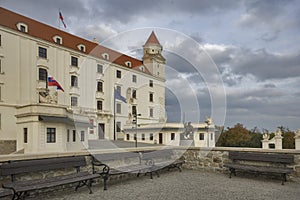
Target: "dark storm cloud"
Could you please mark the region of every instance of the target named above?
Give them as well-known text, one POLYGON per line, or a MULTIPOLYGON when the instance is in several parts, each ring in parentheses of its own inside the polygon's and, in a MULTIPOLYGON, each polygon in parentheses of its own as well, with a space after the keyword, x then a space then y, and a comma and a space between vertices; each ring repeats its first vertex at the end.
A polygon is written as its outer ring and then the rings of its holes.
POLYGON ((257 25, 274 25, 274 24, 278 18, 285 14, 286 10, 286 6, 293 2, 292 0, 276 0, 268 1, 254 0, 252 1, 245 1, 245 4, 246 12, 243 16, 241 20, 239 21, 239 25, 247 27, 253 27, 257 25))
POLYGON ((29 17, 43 22, 49 24, 53 24, 54 26, 58 24, 58 13, 60 8, 67 26, 68 26, 73 22, 68 17, 80 17, 80 16, 88 13, 88 11, 81 0, 50 0, 52 1, 44 0, 21 0, 23 1, 15 0, 2 0, 0 5, 8 9, 12 9, 14 11, 29 17))
POLYGON ((125 24, 130 22, 138 17, 142 17, 152 19, 156 17, 154 16, 170 14, 175 15, 182 14, 195 15, 201 15, 209 13, 209 14, 225 12, 228 10, 231 10, 237 7, 239 3, 234 0, 230 0, 224 1, 220 0, 210 1, 186 0, 188 1, 174 0, 164 1, 156 0, 148 1, 132 0, 128 1, 122 0, 105 0, 101 1, 93 0, 89 1, 89 5, 93 12, 93 17, 98 18, 100 13, 101 16, 108 16, 110 17, 105 19, 111 21, 111 20, 118 21, 125 24))
POLYGON ((237 56, 229 63, 234 73, 241 74, 251 74, 255 76, 258 80, 275 79, 280 79, 292 77, 296 77, 300 76, 300 54, 278 54, 270 53, 263 49, 255 51, 246 50, 241 48, 237 56))

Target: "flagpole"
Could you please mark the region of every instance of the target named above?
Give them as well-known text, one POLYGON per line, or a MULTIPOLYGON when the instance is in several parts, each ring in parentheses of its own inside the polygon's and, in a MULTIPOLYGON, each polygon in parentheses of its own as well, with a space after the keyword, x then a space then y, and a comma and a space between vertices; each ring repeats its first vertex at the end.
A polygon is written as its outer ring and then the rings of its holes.
POLYGON ((113 123, 114 127, 113 132, 114 130, 114 140, 116 140, 116 129, 115 131, 116 127, 116 124, 115 126, 116 120, 116 111, 115 106, 116 108, 116 104, 115 91, 116 93, 115 89, 116 91, 115 86, 113 91, 114 93, 114 104, 113 102, 114 106, 114 122, 113 123))

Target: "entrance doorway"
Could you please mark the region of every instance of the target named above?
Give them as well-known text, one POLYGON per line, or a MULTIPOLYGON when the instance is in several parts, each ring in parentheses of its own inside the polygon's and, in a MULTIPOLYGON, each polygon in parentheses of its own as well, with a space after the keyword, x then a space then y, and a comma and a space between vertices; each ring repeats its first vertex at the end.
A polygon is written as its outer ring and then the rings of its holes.
POLYGON ((105 129, 105 124, 101 123, 99 123, 98 126, 98 133, 99 139, 104 139, 105 129))
POLYGON ((163 144, 163 134, 161 133, 159 133, 159 144, 163 144))

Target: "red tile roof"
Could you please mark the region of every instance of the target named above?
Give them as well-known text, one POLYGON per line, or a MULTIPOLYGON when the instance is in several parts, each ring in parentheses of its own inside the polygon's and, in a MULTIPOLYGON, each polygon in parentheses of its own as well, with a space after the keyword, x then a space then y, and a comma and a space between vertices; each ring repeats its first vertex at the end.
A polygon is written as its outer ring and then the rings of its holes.
POLYGON ((160 44, 153 30, 152 32, 145 44, 145 45, 148 44, 159 44, 160 46, 160 44))
MULTIPOLYGON (((21 15, 0 7, 0 25, 14 30, 19 31, 16 26, 18 22, 25 23, 28 27, 28 33, 23 33, 46 41, 51 43, 55 43, 53 39, 54 36, 59 36, 63 39, 62 46, 80 52, 76 45, 83 44, 86 46, 86 51, 83 53, 91 55, 95 57, 103 59, 102 54, 105 53, 109 54, 109 61, 111 62, 128 68, 125 63, 127 61, 131 62, 131 68, 140 71, 139 66, 143 65, 142 61, 124 54, 87 40, 71 34, 50 26, 27 17, 21 15)), ((152 75, 146 67, 144 72, 150 75, 152 75)))

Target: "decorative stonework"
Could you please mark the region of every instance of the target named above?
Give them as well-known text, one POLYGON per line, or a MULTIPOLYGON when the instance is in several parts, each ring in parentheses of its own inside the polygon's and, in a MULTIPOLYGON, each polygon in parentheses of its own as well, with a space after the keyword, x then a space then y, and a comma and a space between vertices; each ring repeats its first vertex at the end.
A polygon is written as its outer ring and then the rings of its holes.
POLYGON ((40 103, 57 104, 58 102, 58 92, 56 91, 52 94, 54 95, 50 95, 50 93, 49 89, 40 88, 36 89, 38 90, 39 100, 40 103))

